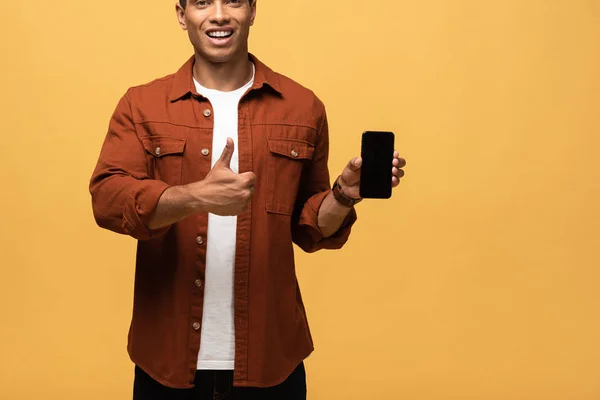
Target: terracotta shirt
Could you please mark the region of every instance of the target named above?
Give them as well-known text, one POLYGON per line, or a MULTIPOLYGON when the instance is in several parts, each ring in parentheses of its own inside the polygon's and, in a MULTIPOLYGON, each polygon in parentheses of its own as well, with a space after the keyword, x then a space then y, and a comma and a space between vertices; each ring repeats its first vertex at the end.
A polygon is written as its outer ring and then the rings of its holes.
MULTIPOLYGON (((137 249, 133 311, 128 340, 130 359, 163 385, 179 388, 192 388, 197 365, 203 309, 203 293, 208 213, 199 213, 161 230, 150 230, 147 223, 162 193, 169 187, 203 180, 210 170, 211 152, 224 149, 212 149, 213 111, 210 102, 195 91, 192 74, 193 56, 174 74, 128 90, 116 107, 90 183, 94 216, 99 226, 137 239, 137 249)), ((239 103, 239 172, 253 171, 257 177, 255 194, 247 211, 238 216, 234 288, 235 359, 234 385, 264 387, 279 384, 313 351, 313 344, 295 271, 293 242, 306 252, 343 247, 357 216, 353 209, 337 233, 326 239, 318 227, 317 218, 320 205, 332 188, 328 168, 328 124, 324 105, 311 91, 270 69, 253 56, 249 56, 256 66, 255 81, 239 103)))

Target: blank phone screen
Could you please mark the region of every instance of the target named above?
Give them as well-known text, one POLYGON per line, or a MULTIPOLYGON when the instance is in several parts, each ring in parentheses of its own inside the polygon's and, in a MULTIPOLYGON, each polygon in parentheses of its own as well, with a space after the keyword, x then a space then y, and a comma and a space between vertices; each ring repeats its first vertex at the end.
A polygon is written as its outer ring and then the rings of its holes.
POLYGON ((362 137, 361 156, 363 161, 361 169, 360 194, 362 198, 379 198, 386 199, 391 197, 392 193, 392 165, 394 150, 394 134, 391 132, 368 131, 363 133, 362 137))

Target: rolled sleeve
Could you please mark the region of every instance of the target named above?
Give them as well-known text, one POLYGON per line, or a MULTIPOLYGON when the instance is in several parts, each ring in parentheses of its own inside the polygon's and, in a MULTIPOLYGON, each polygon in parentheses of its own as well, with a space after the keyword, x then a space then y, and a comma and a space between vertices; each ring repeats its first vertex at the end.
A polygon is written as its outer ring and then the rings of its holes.
POLYGON ((169 227, 156 230, 152 230, 148 228, 150 218, 157 205, 160 198, 169 185, 163 182, 154 180, 141 181, 130 193, 129 200, 125 202, 125 206, 123 212, 123 227, 124 233, 136 238, 144 240, 154 238, 162 235, 168 231, 169 227))
POLYGON ((298 229, 305 233, 303 238, 298 237, 297 241, 300 247, 307 252, 314 252, 321 249, 341 249, 347 241, 351 232, 351 229, 357 219, 357 213, 353 207, 342 223, 338 231, 329 237, 325 237, 318 225, 318 214, 322 203, 329 194, 330 190, 316 194, 309 199, 305 205, 298 221, 298 229))
POLYGON ((331 191, 330 176, 328 166, 329 137, 327 116, 323 105, 319 100, 316 105, 316 111, 320 117, 321 121, 319 125, 318 134, 314 155, 311 166, 304 175, 302 181, 292 227, 292 235, 294 243, 307 252, 314 252, 323 249, 339 249, 347 242, 352 228, 357 219, 357 213, 353 207, 336 233, 328 237, 324 236, 318 224, 318 218, 319 210, 324 200, 331 191))
POLYGON ((95 169, 91 178, 89 188, 92 199, 92 208, 96 222, 101 227, 121 234, 125 234, 140 240, 147 240, 161 235, 168 231, 169 227, 162 228, 158 230, 150 230, 148 226, 150 218, 158 203, 164 191, 169 188, 168 184, 161 181, 150 179, 146 157, 144 148, 136 133, 131 110, 130 101, 127 94, 121 98, 111 119, 106 137, 95 169))

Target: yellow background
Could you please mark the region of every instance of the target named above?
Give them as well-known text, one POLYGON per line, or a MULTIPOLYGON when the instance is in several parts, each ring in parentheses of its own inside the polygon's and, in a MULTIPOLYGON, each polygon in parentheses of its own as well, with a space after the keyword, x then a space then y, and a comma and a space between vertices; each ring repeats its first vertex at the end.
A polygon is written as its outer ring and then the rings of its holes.
MULTIPOLYGON (((258 19, 251 35, 251 51, 275 69, 312 88, 327 105, 331 128, 331 174, 337 175, 350 157, 358 155, 361 132, 368 129, 391 129, 397 133, 397 147, 408 161, 407 176, 390 201, 365 201, 359 205, 359 221, 347 246, 340 251, 298 256, 298 269, 317 349, 307 362, 310 400, 398 399, 421 400, 600 400, 600 169, 597 163, 600 146, 600 0, 518 0, 496 1, 456 0, 394 1, 258 0, 258 19)), ((87 185, 115 103, 127 88, 175 71, 192 53, 187 37, 178 27, 172 1, 69 0, 42 2, 2 0, 0 7, 0 107, 1 117, 0 196, 0 399, 131 399, 132 368, 124 349, 132 304, 134 241, 97 228, 92 217, 87 185)))

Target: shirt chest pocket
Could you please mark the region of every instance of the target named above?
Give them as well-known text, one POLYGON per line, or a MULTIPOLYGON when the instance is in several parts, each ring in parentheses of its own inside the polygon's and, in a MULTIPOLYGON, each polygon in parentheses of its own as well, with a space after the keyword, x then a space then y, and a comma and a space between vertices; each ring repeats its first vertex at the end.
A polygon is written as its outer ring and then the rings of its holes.
POLYGON ((266 208, 268 212, 290 215, 293 213, 295 203, 302 175, 303 170, 310 165, 314 152, 314 145, 308 142, 302 140, 294 139, 270 138, 268 141, 269 152, 267 166, 267 191, 266 208))
POLYGON ((151 179, 159 180, 167 183, 171 185, 180 185, 182 180, 182 171, 183 157, 186 143, 186 139, 161 136, 150 136, 141 138, 143 145, 147 155, 148 165, 148 169, 151 179))

